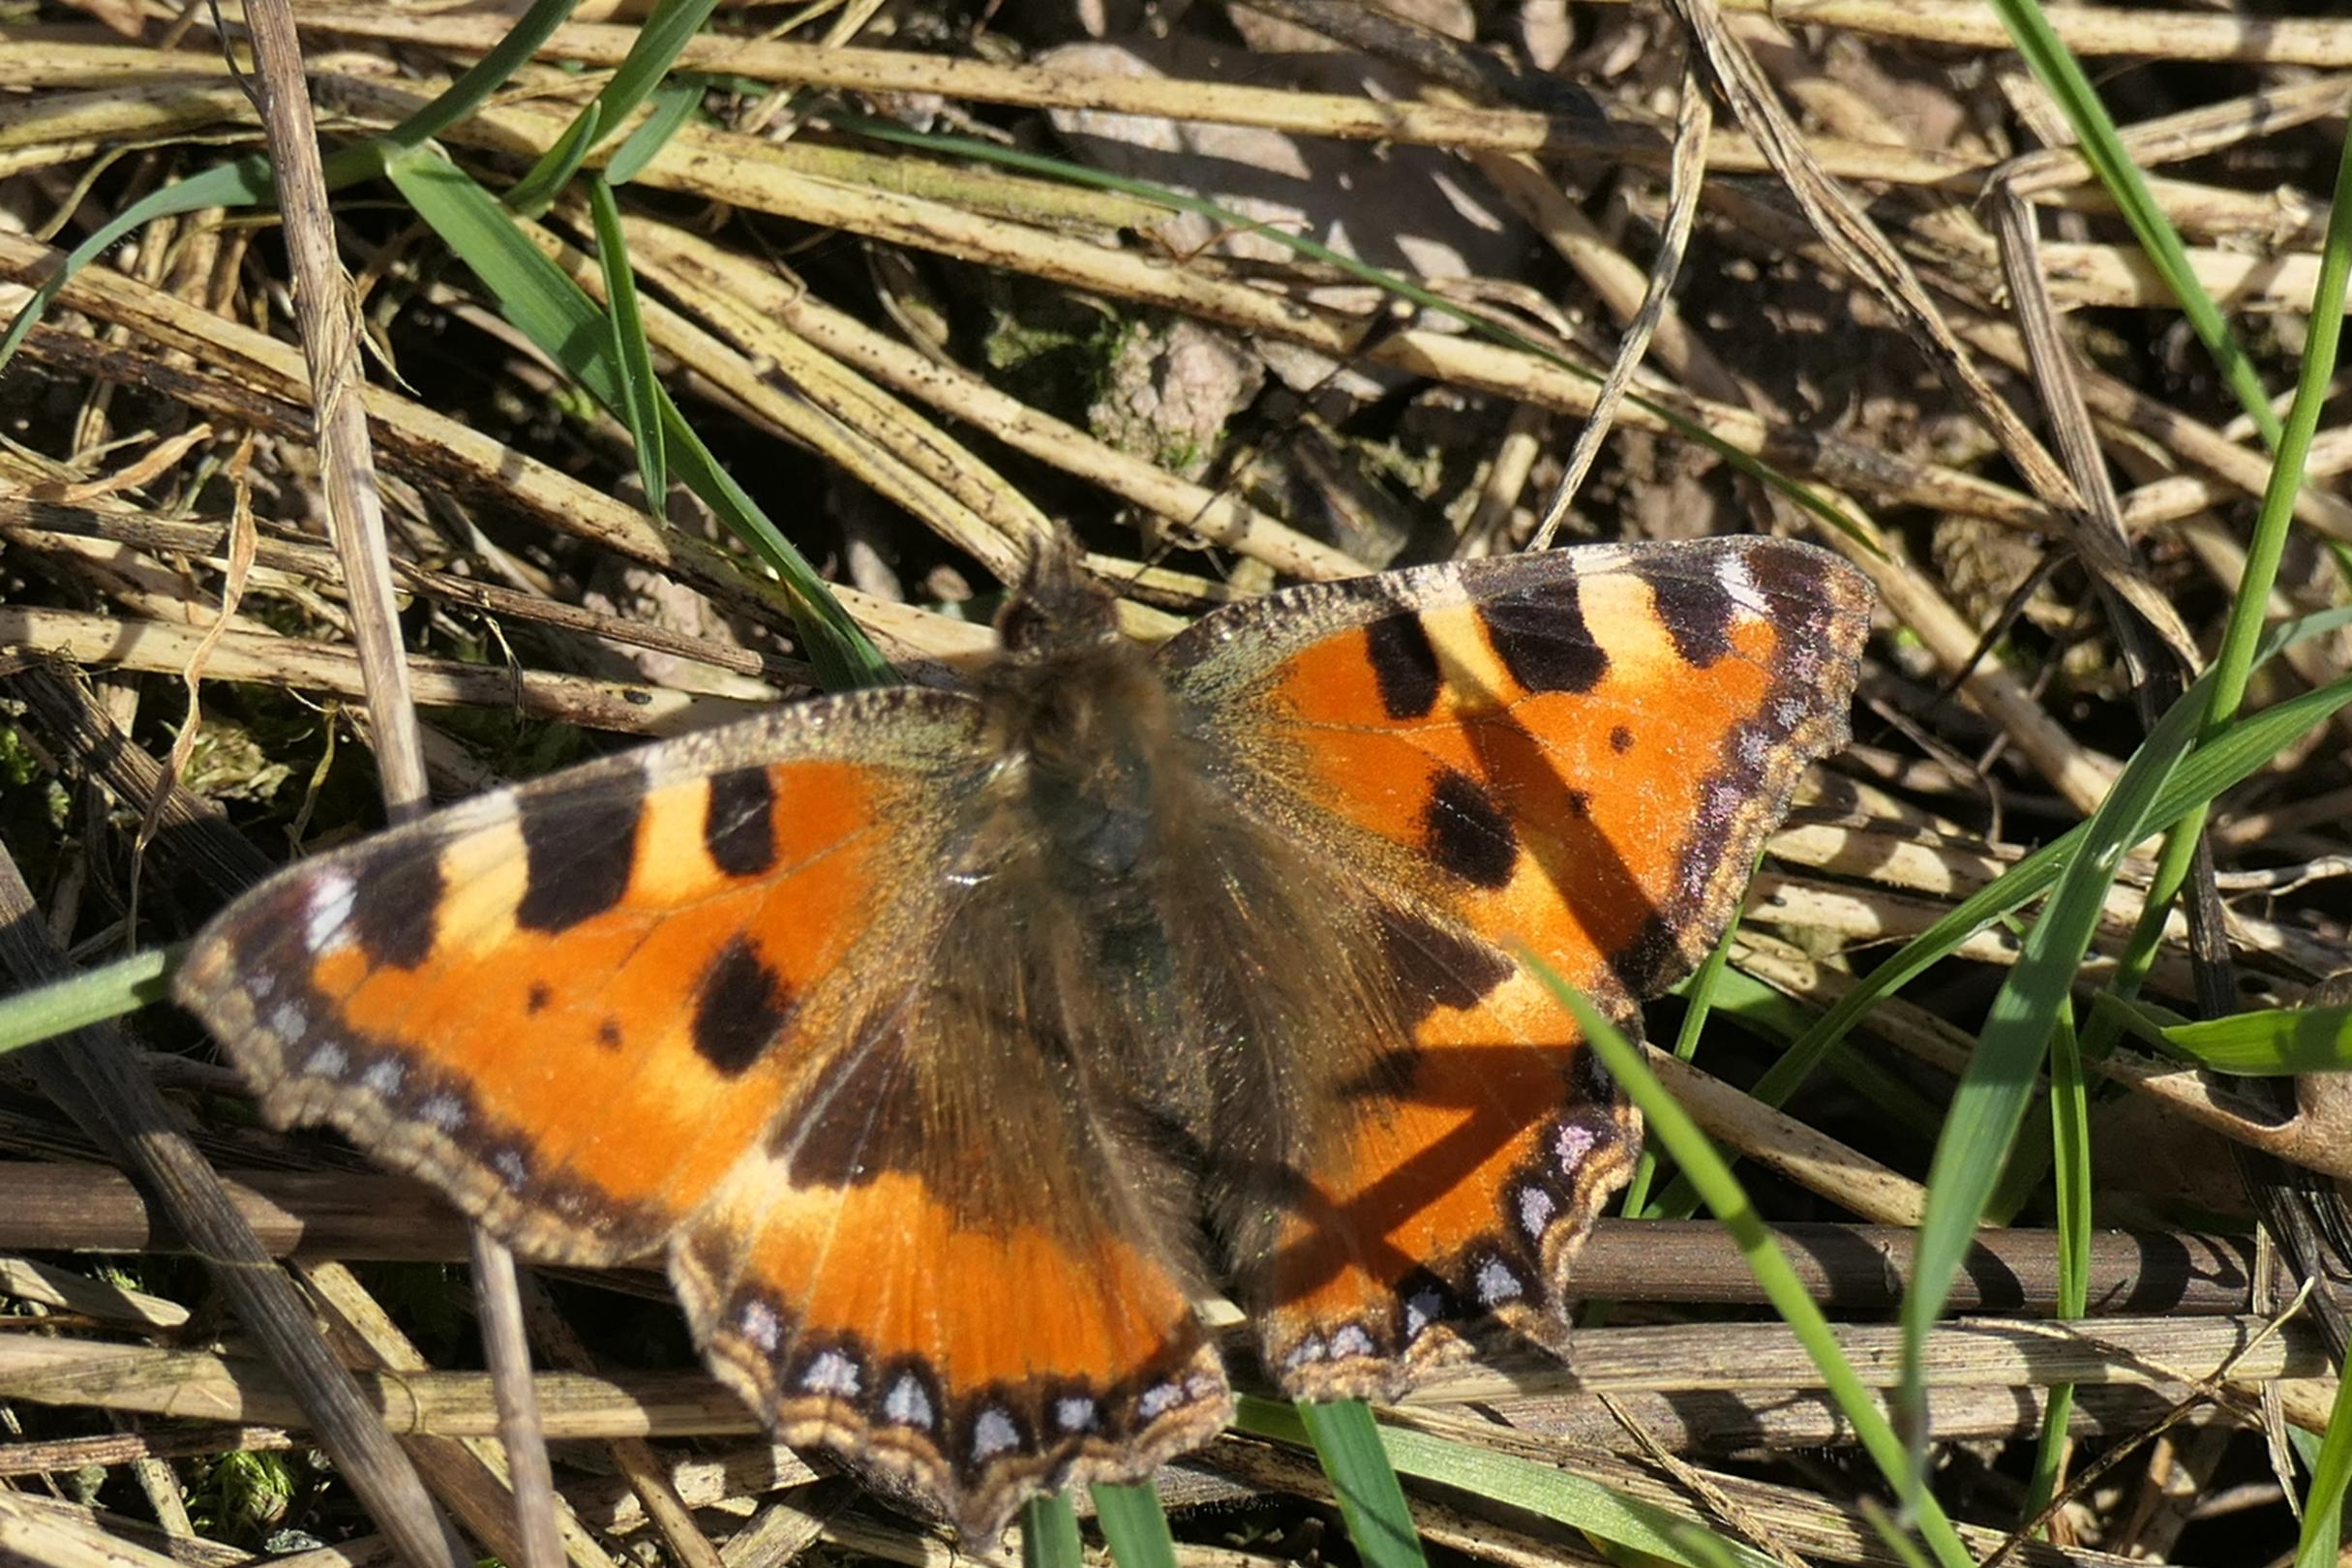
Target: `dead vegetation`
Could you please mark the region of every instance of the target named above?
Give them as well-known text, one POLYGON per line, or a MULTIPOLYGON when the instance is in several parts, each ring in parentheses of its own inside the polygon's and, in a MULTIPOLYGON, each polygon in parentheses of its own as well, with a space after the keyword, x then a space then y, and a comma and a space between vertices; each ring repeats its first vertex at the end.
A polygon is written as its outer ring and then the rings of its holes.
MULTIPOLYGON (((1042 529, 1076 528, 1140 637, 1266 586, 1559 541, 1794 531, 1844 551, 1884 600, 1851 750, 1822 770, 1764 865, 1699 1060, 1659 1069, 1787 1233, 1874 1389, 1891 1386, 1895 1312, 1940 1122, 2022 929, 1994 920, 1865 1021, 1784 1107, 1747 1093, 1786 1045, 1896 950, 2098 807, 2157 712, 2222 642, 2271 469, 2270 449, 2037 81, 1981 0, 1655 3, 852 3, 737 9, 678 56, 689 112, 617 192, 652 362, 691 427, 902 670, 940 680, 985 647, 992 595, 1042 529), (941 133, 1213 199, 1220 214, 887 136, 941 133)), ((271 858, 367 830, 408 706, 421 709, 415 792, 448 798, 804 692, 815 678, 797 592, 680 483, 648 518, 628 422, 586 394, 393 179, 347 183, 305 225, 233 202, 159 217, 68 284, 0 379, 0 848, 14 985, 177 940, 271 858), (319 398, 318 268, 343 268, 364 340, 341 422, 319 398), (389 547, 375 592, 329 541, 369 470, 389 547)), ((420 1549, 364 1478, 329 1467, 290 1351, 317 1316, 433 1493, 482 1549, 522 1561, 455 1219, 322 1138, 264 1132, 183 1019, 158 1008, 0 1069, 0 1560, 363 1563, 420 1549), (122 1162, 199 1211, 166 1214, 100 1165, 122 1162)), ((1946 1323, 1927 1339, 1938 1493, 1977 1560, 2277 1562, 2295 1549, 2280 1434, 2327 1428, 2342 1311, 2254 1247, 2259 1213, 2307 1267, 2347 1269, 2332 1178, 2352 1174, 2340 1100, 2314 1077, 2293 1103, 2124 1044, 2091 1066, 2089 1165, 2096 1221, 2085 1321, 2066 1323, 2048 1115, 2036 1105, 1946 1323), (2044 1540, 2024 1541, 2035 1441, 2061 1384, 2076 1446, 2044 1540)), ((1432 1385, 1399 1427, 1619 1490, 1782 1561, 1893 1562, 1852 1428, 1710 1224, 1606 1222, 1584 1273, 1613 1315, 1583 1332, 1574 1374, 1506 1357, 1432 1385)), ((2186 256, 2281 413, 2308 339, 2352 79, 2352 20, 2063 6, 2048 20, 2087 67, 2186 256)), ((524 1293, 568 1562, 947 1561, 946 1544, 759 1435, 694 1363, 654 1277, 552 1275, 524 1293)), ((0 34, 0 279, 13 311, 74 246, 148 195, 262 146, 241 7, 67 0, 11 8, 0 34)), ((2185 1014, 2306 1004, 2347 961, 2345 718, 2337 711, 2219 797, 2186 902, 2147 956, 2146 996, 2185 1014)), ((330 150, 386 132, 432 102, 507 32, 516 7, 298 6, 310 97, 330 150)), ((1299 1450, 1234 1435, 1168 1476, 1180 1560, 1205 1565, 1347 1553, 1327 1481, 1299 1450)), ((539 159, 630 51, 646 7, 588 3, 437 146, 496 192, 539 159)), ((2344 602, 2352 439, 2326 406, 2268 610, 2303 617, 2344 602)), ((1407 1490, 1432 1551, 1509 1565, 1593 1557, 1592 1527, 1459 1482, 1407 1490)), ((2078 994, 2111 985, 2160 868, 2148 844, 2109 890, 2078 994)), ((514 231, 601 298, 589 204, 567 192, 514 231)), ((2253 709, 2339 680, 2347 648, 2330 632, 2258 670, 2253 709)))

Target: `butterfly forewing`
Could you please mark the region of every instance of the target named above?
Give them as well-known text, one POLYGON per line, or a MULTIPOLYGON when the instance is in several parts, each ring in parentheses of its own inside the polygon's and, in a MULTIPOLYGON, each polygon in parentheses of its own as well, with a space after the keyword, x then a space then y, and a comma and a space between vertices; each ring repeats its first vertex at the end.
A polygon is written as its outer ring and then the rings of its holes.
POLYGON ((215 1029, 281 1122, 328 1120, 398 1164, 432 1178, 535 1254, 604 1263, 648 1251, 692 1211, 761 1133, 807 1055, 800 1019, 870 932, 919 847, 893 828, 941 766, 924 760, 920 736, 970 734, 969 703, 890 693, 837 700, 829 709, 671 742, 493 795, 302 863, 244 896, 201 934, 176 982, 177 997, 215 1029), (838 754, 843 724, 863 737, 857 759, 838 754))

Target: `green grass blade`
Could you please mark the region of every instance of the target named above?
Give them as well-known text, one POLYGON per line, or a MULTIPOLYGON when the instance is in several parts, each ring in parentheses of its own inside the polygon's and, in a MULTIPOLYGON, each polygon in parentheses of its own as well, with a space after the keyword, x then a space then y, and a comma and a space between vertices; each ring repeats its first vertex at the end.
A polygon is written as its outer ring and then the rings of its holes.
POLYGON ((0 999, 0 1055, 83 1027, 134 1011, 168 996, 168 978, 185 950, 185 943, 143 952, 0 999))
POLYGON ((2087 1060, 2098 1061, 2115 1039, 2126 1035, 2136 1038, 2155 1052, 2163 1053, 2170 1048, 2164 1031, 2191 1020, 2186 1016, 2145 1000, 2121 997, 2111 990, 2092 994, 2092 1027, 2084 1032, 2084 1053, 2087 1060))
POLYGON ((2338 1388, 2317 1456, 2311 1462, 2311 1483, 2306 1496, 2294 1568, 2327 1568, 2338 1561, 2342 1531, 2342 1508, 2348 1480, 2352 1480, 2352 1376, 2338 1378, 2338 1388))
POLYGON ((212 208, 238 209, 266 204, 275 197, 274 178, 266 158, 256 155, 223 165, 156 190, 131 204, 70 251, 54 273, 36 288, 0 336, 0 369, 8 364, 57 295, 78 272, 145 225, 158 219, 212 208))
POLYGON ((604 130, 620 127, 667 75, 680 53, 701 30, 716 7, 716 0, 663 0, 642 26, 628 54, 582 114, 505 197, 508 208, 529 216, 543 210, 577 172, 604 130))
POLYGON ((1103 1484, 1091 1488, 1098 1521, 1114 1560, 1123 1568, 1176 1568, 1176 1554, 1172 1534, 1155 1489, 1147 1484, 1126 1485, 1103 1484))
MULTIPOLYGON (((1521 960, 1568 1009, 1604 1065, 1643 1110, 1650 1134, 1678 1163, 1734 1242, 1770 1303, 1813 1359, 1830 1398, 1855 1432, 1866 1454, 1894 1487, 1904 1489, 1911 1470, 1904 1445, 1845 1356, 1830 1326, 1719 1152, 1678 1102, 1650 1072, 1640 1051, 1584 998, 1529 952, 1521 960)), ((1909 1509, 1929 1551, 1944 1568, 1969 1568, 1974 1559, 1932 1493, 1914 1487, 1909 1509)))
POLYGON ((619 145, 605 163, 604 177, 616 188, 628 184, 662 149, 700 106, 705 90, 704 77, 681 76, 666 79, 653 96, 651 112, 619 145))
POLYGON ((1858 1500, 1857 1510, 1900 1568, 1931 1568, 1930 1560, 1919 1549, 1916 1541, 1904 1530, 1898 1518, 1876 1498, 1865 1496, 1858 1500))
POLYGON ((2056 1219, 2060 1239, 2059 1315, 2065 1319, 2080 1318, 2088 1313, 2090 1251, 2094 1231, 2094 1182, 2088 1081, 2070 1011, 2061 1011, 2052 1039, 2050 1068, 2056 1219))
POLYGON ((391 151, 418 146, 473 113, 490 96, 504 86, 569 17, 579 0, 536 0, 498 42, 441 94, 400 123, 382 138, 391 151))
MULTIPOLYGON (((1706 1022, 1714 1009, 1737 927, 1736 920, 1725 930, 1699 968, 1681 989, 1687 1007, 1673 1051, 1677 1060, 1693 1061, 1706 1022)), ((1626 1218, 1642 1218, 1657 1169, 1656 1151, 1645 1144, 1618 1210, 1626 1218)))
POLYGON ((2234 338, 2219 308, 2198 281, 2177 231, 2154 197, 2094 86, 2034 0, 1993 0, 2029 68, 2059 106, 2076 134, 2080 151, 2112 198, 2246 413, 2269 444, 2277 445, 2281 428, 2250 360, 2234 338))
POLYGON ((2181 1023, 2162 1028, 2157 1036, 2163 1045, 2208 1069, 2250 1076, 2278 1076, 2304 1073, 2352 1070, 2352 1007, 2336 1007, 2258 1010, 2216 1019, 2181 1023))
POLYGON ((1075 1514, 1067 1493, 1059 1492, 1031 1499, 1023 1510, 1021 1540, 1023 1568, 1085 1568, 1084 1550, 1075 1514))
POLYGON ((635 443, 648 512, 658 519, 666 517, 667 483, 664 437, 659 406, 659 385, 646 334, 619 210, 609 182, 593 173, 587 180, 599 262, 606 288, 608 323, 614 339, 621 400, 620 415, 635 443))
POLYGON ((829 588, 714 456, 663 389, 660 394, 667 451, 673 475, 708 502, 729 527, 769 561, 793 594, 795 621, 822 684, 829 690, 890 683, 898 678, 893 669, 833 596, 829 588))
MULTIPOLYGON (((1715 1552, 1694 1553, 1686 1544, 1689 1520, 1557 1467, 1443 1438, 1375 1424, 1375 1432, 1391 1466, 1399 1473, 1464 1490, 1683 1568, 1712 1568, 1721 1559, 1715 1552)), ((1244 1395, 1237 1400, 1235 1429, 1251 1434, 1300 1446, 1311 1442, 1299 1405, 1244 1395)), ((1773 1568, 1771 1558, 1716 1535, 1711 1542, 1741 1568, 1773 1568)))
MULTIPOLYGON (((2161 844, 2141 911, 2125 943, 2102 998, 2128 1004, 2134 1000, 2158 957, 2172 903, 2193 867, 2204 828, 2204 813, 2200 810, 2171 827, 2161 844)), ((2082 1047, 2094 1059, 2104 1055, 2113 1043, 2112 1028, 2128 1014, 2128 1009, 2115 1010, 2096 1007, 2082 1047)))
POLYGON ((600 97, 585 105, 558 135, 530 171, 508 193, 503 205, 521 217, 540 216, 583 165, 598 139, 605 108, 600 97))
POLYGON ((2211 723, 2233 717, 2243 702, 2291 521, 2294 498, 2303 485, 2310 446, 2330 393, 2337 360, 2348 278, 2352 280, 2352 136, 2339 151, 2337 175, 2323 245, 2313 311, 2308 319, 2296 394, 2290 407, 2253 528, 2232 611, 2214 661, 2211 723))
POLYGON ((1351 1540, 1367 1568, 1426 1568, 1426 1560, 1398 1478, 1369 1406, 1360 1401, 1300 1402, 1296 1411, 1327 1477, 1331 1480, 1351 1540))
MULTIPOLYGON (((2059 1251, 2059 1317, 2071 1320, 2087 1312, 2093 1205, 2088 1090, 2070 1010, 2062 1009, 2054 1022, 2049 1060, 2051 1126, 2059 1251)), ((2070 1382, 2049 1388, 2023 1516, 2029 1521, 2041 1513, 2055 1494, 2061 1462, 2066 1450, 2074 1388, 2070 1382)))
MULTIPOLYGON (((560 364, 611 412, 621 413, 621 372, 604 315, 590 298, 518 228, 513 216, 465 172, 431 149, 421 148, 391 158, 385 171, 413 209, 491 290, 507 318, 560 364)), ((795 618, 810 658, 827 685, 837 688, 888 679, 890 667, 831 595, 822 579, 725 470, 662 389, 655 386, 670 469, 708 502, 750 547, 773 566, 794 599, 795 618)))
MULTIPOLYGON (((2028 934, 2019 957, 1996 994, 1955 1094, 1928 1170, 1926 1208, 1918 1230, 1914 1276, 1902 1309, 1903 1353, 1894 1407, 1909 1426, 1918 1457, 1925 1458, 1925 1395, 1919 1364, 1927 1333, 1936 1323, 2012 1147, 2060 1010, 2069 1005, 2071 988, 2103 913, 2104 901, 2127 849, 2144 836, 2162 787, 2194 742, 2204 715, 2203 702, 2176 701, 2133 755, 2089 822, 2068 836, 2075 839, 2048 904, 2028 934)), ((1924 1475, 1915 1473, 1909 1501, 1924 1490, 1924 1475)))

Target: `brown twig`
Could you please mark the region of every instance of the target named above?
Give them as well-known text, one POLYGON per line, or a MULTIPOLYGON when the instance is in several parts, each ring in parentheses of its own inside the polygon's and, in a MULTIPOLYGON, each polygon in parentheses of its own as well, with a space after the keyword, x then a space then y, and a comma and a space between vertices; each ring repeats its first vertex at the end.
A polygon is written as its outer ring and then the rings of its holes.
MULTIPOLYGON (((371 722, 369 728, 387 814, 396 825, 430 808, 430 788, 400 627, 365 407, 355 389, 363 378, 355 310, 340 261, 292 8, 286 0, 250 0, 245 9, 258 78, 257 100, 270 148, 319 453, 328 531, 340 562, 371 722)), ((538 1433, 513 1259, 502 1244, 476 1227, 471 1248, 486 1348, 498 1389, 521 1555, 526 1568, 558 1568, 564 1554, 555 1530, 552 1473, 538 1433)))

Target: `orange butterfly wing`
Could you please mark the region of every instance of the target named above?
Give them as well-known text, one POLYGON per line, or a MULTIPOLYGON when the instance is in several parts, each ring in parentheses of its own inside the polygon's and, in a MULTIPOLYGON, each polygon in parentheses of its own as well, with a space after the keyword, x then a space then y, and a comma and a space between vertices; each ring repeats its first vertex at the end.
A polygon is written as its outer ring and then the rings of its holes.
POLYGON ((1569 1257, 1638 1153, 1639 1120, 1592 1059, 1572 1020, 1511 954, 1522 943, 1620 1021, 1689 970, 1732 918, 1755 856, 1808 761, 1841 742, 1871 599, 1864 579, 1824 552, 1795 543, 1740 539, 1672 545, 1599 547, 1428 568, 1293 590, 1205 621, 1167 646, 1161 667, 1227 767, 1234 804, 1360 877, 1342 899, 1376 913, 1356 942, 1384 974, 1401 1038, 1332 1041, 1295 1063, 1314 1123, 1282 1151, 1289 1181, 1273 1221, 1243 1245, 1243 1288, 1260 1327, 1267 1365, 1290 1393, 1311 1397, 1393 1395, 1420 1363, 1454 1351, 1459 1322, 1493 1313, 1541 1337, 1555 1323, 1569 1257))
POLYGON ((1033 1041, 933 985, 945 932, 967 924, 942 893, 956 813, 986 766, 979 706, 962 696, 899 689, 852 694, 572 769, 306 860, 243 896, 200 934, 175 982, 176 995, 226 1043, 278 1123, 331 1122, 388 1162, 425 1177, 530 1256, 606 1264, 666 1247, 682 1301, 714 1368, 792 1442, 821 1442, 929 1497, 972 1529, 995 1530, 1027 1493, 1059 1478, 1129 1480, 1215 1432, 1229 1405, 1221 1370, 1191 1312, 1184 1261, 1163 1257, 1119 1192, 1130 1165, 1077 1116, 1033 1041))

